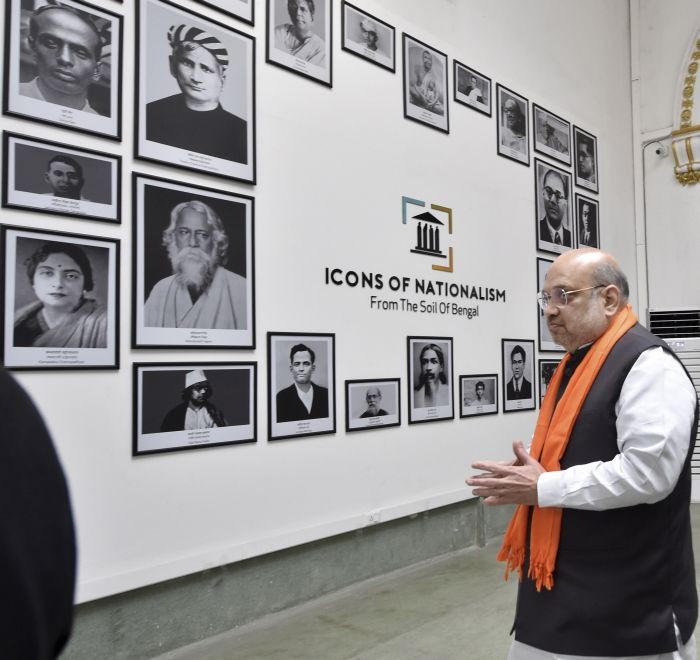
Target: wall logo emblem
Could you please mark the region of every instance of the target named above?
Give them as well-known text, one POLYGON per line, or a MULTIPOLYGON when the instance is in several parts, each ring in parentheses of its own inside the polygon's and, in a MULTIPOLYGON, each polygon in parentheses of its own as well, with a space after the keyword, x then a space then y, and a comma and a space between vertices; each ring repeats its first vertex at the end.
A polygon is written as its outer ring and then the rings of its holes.
POLYGON ((452 221, 452 209, 438 204, 430 204, 430 210, 418 211, 426 208, 427 202, 403 196, 402 201, 402 225, 413 225, 415 233, 415 245, 410 251, 415 254, 427 256, 437 261, 431 265, 433 270, 454 273, 454 260, 453 247, 449 244, 452 239, 453 230, 452 221))

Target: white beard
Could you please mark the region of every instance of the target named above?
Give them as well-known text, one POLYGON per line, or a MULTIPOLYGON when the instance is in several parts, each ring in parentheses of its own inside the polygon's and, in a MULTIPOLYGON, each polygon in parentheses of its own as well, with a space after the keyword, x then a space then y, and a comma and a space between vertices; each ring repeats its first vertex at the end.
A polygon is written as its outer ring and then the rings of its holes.
POLYGON ((191 247, 186 247, 178 251, 176 244, 170 244, 168 251, 174 273, 178 283, 185 287, 193 287, 201 293, 211 285, 217 266, 215 258, 199 248, 191 247))

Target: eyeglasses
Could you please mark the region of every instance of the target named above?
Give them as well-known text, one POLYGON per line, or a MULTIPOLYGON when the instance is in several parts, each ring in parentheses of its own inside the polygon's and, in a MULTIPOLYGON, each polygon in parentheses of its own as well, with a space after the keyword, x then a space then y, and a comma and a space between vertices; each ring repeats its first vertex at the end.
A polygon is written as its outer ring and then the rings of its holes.
POLYGON ((537 293, 537 300, 542 311, 546 311, 550 303, 559 308, 566 306, 568 303, 568 296, 581 292, 601 288, 607 286, 602 284, 574 290, 567 291, 562 288, 556 288, 552 289, 551 293, 541 292, 537 293))
POLYGON ((560 202, 564 199, 566 199, 566 195, 557 190, 557 192, 548 186, 545 186, 543 190, 544 194, 546 195, 547 199, 552 199, 550 198, 555 197, 556 201, 560 202))

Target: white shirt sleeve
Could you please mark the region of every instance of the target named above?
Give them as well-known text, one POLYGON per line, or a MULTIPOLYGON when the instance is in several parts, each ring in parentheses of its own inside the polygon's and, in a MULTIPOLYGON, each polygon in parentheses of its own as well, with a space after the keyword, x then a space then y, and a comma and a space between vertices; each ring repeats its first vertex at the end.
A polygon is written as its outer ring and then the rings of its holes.
POLYGON ((697 394, 693 385, 680 364, 662 348, 658 347, 643 352, 632 367, 623 384, 615 409, 616 414, 617 442, 620 453, 609 461, 600 461, 571 467, 565 470, 543 473, 537 483, 539 506, 599 510, 618 508, 659 501, 668 495, 676 485, 687 454, 697 394))

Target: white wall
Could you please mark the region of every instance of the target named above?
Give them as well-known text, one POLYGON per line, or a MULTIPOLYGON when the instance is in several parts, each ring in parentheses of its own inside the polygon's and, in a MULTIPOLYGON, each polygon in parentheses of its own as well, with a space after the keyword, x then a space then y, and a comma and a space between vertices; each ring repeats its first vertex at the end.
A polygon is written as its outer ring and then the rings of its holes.
MULTIPOLYGON (((463 1, 367 0, 356 4, 397 27, 397 75, 389 73, 340 50, 340 10, 334 1, 333 90, 264 63, 265 2, 256 2, 256 27, 235 26, 257 36, 258 185, 253 188, 132 160, 132 88, 124 83, 124 140, 121 145, 3 117, 5 129, 121 153, 124 158, 124 215, 121 227, 4 210, 4 222, 122 238, 121 370, 97 373, 21 373, 18 377, 37 400, 53 432, 70 481, 78 527, 80 551, 78 599, 88 600, 368 524, 368 512, 379 511, 383 520, 471 497, 463 483, 470 461, 478 457, 507 457, 512 439, 528 439, 536 416, 534 411, 410 426, 406 424, 406 335, 454 336, 455 374, 501 372, 500 338, 536 338, 534 170, 497 156, 495 121, 452 102, 452 57, 500 82, 599 137, 601 245, 615 254, 635 281, 628 3, 621 0, 533 0, 463 1), (131 264, 130 175, 131 169, 252 194, 256 197, 257 349, 251 352, 130 350, 131 264), (257 360, 259 365, 258 444, 131 458, 132 361, 257 360), (404 194, 454 208, 456 264, 451 280, 507 289, 507 304, 482 304, 479 320, 369 312, 368 292, 324 286, 324 266, 427 277, 432 274, 396 245, 401 231, 400 200, 404 194), (337 434, 267 443, 266 331, 336 332, 337 434), (450 135, 445 135, 402 118, 401 31, 447 53, 450 64, 450 135), (376 432, 344 434, 344 379, 401 377, 403 426, 376 432)), ((125 71, 130 82, 133 69, 133 5, 109 2, 110 9, 126 14, 125 71)), ((206 7, 180 1, 204 14, 206 7)))

